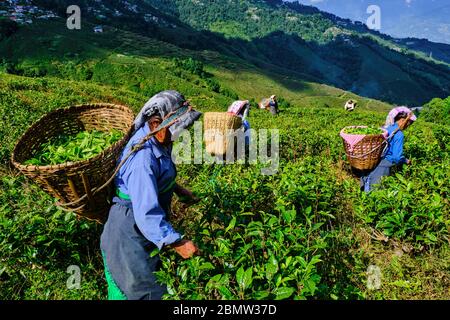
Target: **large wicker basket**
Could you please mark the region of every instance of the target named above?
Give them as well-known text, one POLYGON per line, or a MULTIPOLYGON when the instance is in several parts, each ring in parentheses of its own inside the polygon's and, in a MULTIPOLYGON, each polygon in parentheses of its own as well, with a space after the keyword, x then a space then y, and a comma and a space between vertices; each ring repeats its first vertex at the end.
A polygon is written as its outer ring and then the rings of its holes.
POLYGON ((343 139, 344 146, 346 154, 351 166, 356 169, 361 170, 371 170, 375 168, 380 162, 383 151, 386 144, 386 132, 383 134, 368 135, 360 136, 357 143, 353 145, 349 143, 349 141, 344 138, 345 134, 344 133, 345 127, 341 132, 341 136, 343 139))
POLYGON ((87 104, 53 111, 44 116, 27 130, 15 146, 11 159, 13 165, 25 175, 33 180, 48 193, 59 200, 60 207, 89 219, 103 222, 107 216, 112 195, 112 184, 97 193, 96 190, 107 182, 114 172, 119 157, 132 132, 134 116, 133 112, 127 107, 113 104, 87 104), (93 130, 108 131, 115 129, 122 131, 125 135, 122 139, 95 157, 84 161, 66 163, 58 165, 41 166, 25 165, 23 163, 34 156, 42 144, 54 137, 61 134, 76 134, 81 131, 93 130))
POLYGON ((234 147, 233 139, 234 139, 236 130, 242 127, 242 119, 234 115, 224 112, 207 112, 204 116, 204 125, 205 135, 204 135, 206 150, 209 154, 217 156, 222 156, 226 154, 229 148, 234 147))

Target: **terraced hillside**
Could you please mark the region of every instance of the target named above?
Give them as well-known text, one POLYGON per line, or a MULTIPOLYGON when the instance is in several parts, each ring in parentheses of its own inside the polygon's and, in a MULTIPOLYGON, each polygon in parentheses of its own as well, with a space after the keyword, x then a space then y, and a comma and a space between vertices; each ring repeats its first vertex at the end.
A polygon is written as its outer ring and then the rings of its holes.
MULTIPOLYGON (((110 102, 129 105, 136 113, 155 92, 169 88, 181 91, 201 111, 224 111, 234 99, 250 99, 253 105, 249 120, 253 129, 278 129, 280 133, 280 159, 277 175, 261 175, 264 164, 185 164, 178 167, 178 182, 195 191, 203 199, 199 204, 187 209, 175 200, 173 226, 193 239, 201 249, 201 256, 184 261, 172 251, 162 252, 163 269, 157 274, 160 281, 168 285, 168 299, 450 299, 449 257, 450 206, 449 202, 450 136, 450 99, 438 99, 445 91, 445 80, 430 71, 428 80, 443 83, 441 94, 425 106, 416 123, 406 131, 405 153, 414 164, 397 170, 394 175, 384 180, 382 189, 368 194, 359 192, 359 180, 351 173, 338 132, 345 126, 362 124, 381 126, 392 104, 357 95, 329 85, 312 74, 273 61, 272 53, 234 50, 234 45, 252 48, 243 39, 229 40, 183 23, 185 30, 212 40, 213 47, 195 47, 193 39, 176 44, 179 38, 171 28, 156 28, 158 36, 137 32, 132 25, 106 25, 102 34, 92 33, 95 20, 86 23, 81 31, 68 31, 62 18, 21 28, 1 39, 0 112, 2 123, 0 131, 0 299, 106 299, 106 289, 99 243, 102 226, 78 218, 57 208, 54 200, 12 168, 9 159, 15 143, 26 129, 44 114, 55 109, 88 102, 110 102), (276 93, 281 99, 279 116, 275 117, 255 107, 259 99, 276 93), (79 291, 67 289, 67 267, 80 266, 82 279, 79 291), (353 113, 343 111, 343 104, 350 98, 358 100, 359 108, 353 113), (373 268, 379 268, 382 276, 379 288, 370 287, 373 268)), ((358 48, 370 55, 373 66, 367 61, 360 61, 365 70, 378 71, 376 77, 398 76, 404 80, 390 82, 389 87, 396 101, 403 101, 398 92, 408 99, 424 98, 417 87, 405 87, 415 83, 413 69, 405 73, 403 69, 382 69, 393 61, 404 57, 396 54, 387 60, 379 54, 386 49, 369 44, 358 48)), ((308 43, 303 47, 291 47, 292 51, 318 58, 308 43)), ((424 68, 436 68, 431 62, 418 62, 411 56, 404 66, 417 63, 424 68)), ((317 61, 319 67, 335 65, 327 57, 317 61)), ((181 23, 166 9, 165 19, 173 23, 181 23)), ((361 86, 370 86, 371 79, 358 78, 361 86)), ((218 32, 225 33, 228 27, 217 23, 218 32)), ((152 8, 156 16, 163 9, 152 8)))

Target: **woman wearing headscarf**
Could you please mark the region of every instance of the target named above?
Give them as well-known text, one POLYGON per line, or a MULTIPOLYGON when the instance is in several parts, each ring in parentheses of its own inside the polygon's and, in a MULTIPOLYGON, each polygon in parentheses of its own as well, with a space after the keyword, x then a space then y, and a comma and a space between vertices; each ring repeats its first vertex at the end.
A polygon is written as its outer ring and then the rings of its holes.
POLYGON ((276 95, 272 95, 270 98, 269 106, 271 114, 273 115, 277 115, 279 113, 278 104, 277 98, 276 95))
POLYGON ((171 201, 173 193, 189 198, 195 198, 193 194, 176 183, 176 168, 171 157, 172 144, 175 136, 182 130, 187 128, 202 115, 192 109, 182 95, 175 91, 164 91, 149 99, 135 120, 135 131, 123 152, 120 160, 123 164, 115 178, 116 195, 101 237, 101 248, 104 260, 106 278, 108 283, 108 299, 135 300, 141 299, 148 300, 161 299, 167 288, 157 283, 154 273, 160 267, 160 260, 158 255, 151 257, 150 253, 155 249, 174 248, 178 254, 187 259, 197 252, 197 247, 192 241, 184 239, 172 226, 169 221, 171 201))
POLYGON ((410 160, 406 158, 403 152, 404 146, 404 135, 403 131, 407 129, 411 124, 417 120, 417 119, 413 112, 407 107, 397 107, 390 111, 387 117, 385 126, 384 126, 388 133, 387 146, 380 163, 369 175, 361 177, 361 189, 366 192, 370 192, 374 186, 380 183, 383 176, 389 176, 391 173, 391 168, 396 165, 411 164, 410 160))
POLYGON ((240 117, 242 120, 242 128, 244 131, 245 137, 245 141, 246 145, 248 145, 250 141, 250 124, 247 119, 249 112, 251 106, 249 101, 247 100, 243 100, 239 101, 235 101, 229 108, 227 112, 230 114, 240 117))

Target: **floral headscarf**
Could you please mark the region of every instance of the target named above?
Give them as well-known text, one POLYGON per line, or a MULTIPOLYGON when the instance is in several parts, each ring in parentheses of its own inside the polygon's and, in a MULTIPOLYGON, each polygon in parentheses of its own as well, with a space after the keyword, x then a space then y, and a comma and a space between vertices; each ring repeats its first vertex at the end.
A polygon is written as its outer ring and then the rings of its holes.
POLYGON ((396 116, 400 113, 403 112, 407 114, 411 114, 410 121, 414 121, 413 122, 417 120, 417 118, 412 111, 408 108, 404 106, 400 106, 395 108, 390 111, 386 119, 385 128, 386 128, 394 124, 396 116))

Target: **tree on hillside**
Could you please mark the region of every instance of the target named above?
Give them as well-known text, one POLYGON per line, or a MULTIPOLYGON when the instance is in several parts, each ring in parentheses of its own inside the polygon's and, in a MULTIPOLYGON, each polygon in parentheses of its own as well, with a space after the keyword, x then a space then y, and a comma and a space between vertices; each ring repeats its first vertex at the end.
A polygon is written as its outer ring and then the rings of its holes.
POLYGON ((19 27, 17 23, 14 21, 8 19, 4 19, 0 18, 0 41, 11 36, 12 35, 17 31, 19 27))

